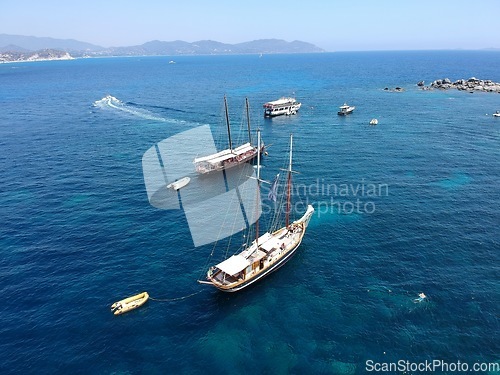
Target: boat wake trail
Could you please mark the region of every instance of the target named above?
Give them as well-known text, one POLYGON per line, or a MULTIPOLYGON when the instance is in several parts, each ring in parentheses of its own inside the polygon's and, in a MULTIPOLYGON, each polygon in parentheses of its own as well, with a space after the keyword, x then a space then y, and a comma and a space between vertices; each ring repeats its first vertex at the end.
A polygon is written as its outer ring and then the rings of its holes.
POLYGON ((138 117, 144 119, 162 122, 177 123, 183 123, 184 121, 172 119, 168 119, 157 115, 145 109, 141 108, 134 104, 125 103, 113 96, 108 95, 103 98, 94 102, 93 106, 98 108, 116 111, 116 112, 120 112, 123 114, 138 117))
POLYGON ((127 104, 128 104, 135 107, 144 107, 162 110, 165 110, 175 112, 186 113, 186 111, 179 109, 164 106, 152 105, 140 104, 132 102, 127 102, 127 104))

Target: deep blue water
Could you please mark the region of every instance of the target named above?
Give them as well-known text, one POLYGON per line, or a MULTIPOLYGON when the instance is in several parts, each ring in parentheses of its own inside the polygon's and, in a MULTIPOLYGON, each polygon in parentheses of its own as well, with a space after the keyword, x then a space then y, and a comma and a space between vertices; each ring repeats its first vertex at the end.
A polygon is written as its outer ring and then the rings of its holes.
POLYGON ((500 52, 384 52, 293 55, 118 58, 7 64, 0 65, 0 290, 3 297, 0 312, 0 369, 2 373, 253 373, 338 374, 365 373, 366 361, 381 362, 440 360, 448 362, 496 362, 500 360, 499 290, 500 212, 500 120, 490 115, 500 108, 500 94, 417 90, 416 82, 448 77, 452 80, 474 76, 500 82, 500 52), (223 94, 228 97, 232 121, 240 124, 245 96, 250 100, 254 127, 260 127, 270 155, 264 159, 263 177, 270 180, 283 164, 290 131, 295 136, 295 183, 306 188, 298 195, 318 208, 298 254, 284 267, 255 286, 237 294, 226 295, 196 282, 206 271, 212 246, 194 247, 183 211, 156 209, 148 203, 141 162, 144 152, 168 136, 208 123, 216 134, 220 130, 223 94), (174 298, 198 293, 187 299, 170 302, 151 301, 139 309, 116 318, 109 312, 110 303, 144 290, 157 298, 174 298), (261 104, 284 95, 294 95, 304 104, 297 116, 263 120, 261 104), (337 117, 336 110, 345 102, 357 107, 348 118, 337 117), (93 105, 109 94, 120 100, 119 105, 93 105), (364 185, 365 193, 341 192, 342 186, 364 185), (428 295, 428 301, 413 303, 420 291, 428 295), (383 91, 396 86, 406 89, 401 93, 383 91), (372 128, 367 122, 376 116, 380 124, 372 128), (349 212, 358 199, 362 210, 349 212), (385 187, 368 195, 368 188, 385 187))

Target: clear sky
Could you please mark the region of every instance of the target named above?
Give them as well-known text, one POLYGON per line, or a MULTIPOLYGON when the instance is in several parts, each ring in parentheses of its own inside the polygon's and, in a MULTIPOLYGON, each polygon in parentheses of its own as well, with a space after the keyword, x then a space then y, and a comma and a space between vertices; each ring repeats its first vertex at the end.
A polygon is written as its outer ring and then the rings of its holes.
POLYGON ((372 50, 465 49, 500 48, 500 0, 287 0, 250 0, 84 0, 80 1, 62 0, 0 0, 0 33, 79 40, 107 47, 136 45, 153 40, 171 41, 182 40, 189 42, 208 39, 226 43, 236 43, 266 38, 277 38, 289 41, 298 40, 309 42, 329 51, 372 50))

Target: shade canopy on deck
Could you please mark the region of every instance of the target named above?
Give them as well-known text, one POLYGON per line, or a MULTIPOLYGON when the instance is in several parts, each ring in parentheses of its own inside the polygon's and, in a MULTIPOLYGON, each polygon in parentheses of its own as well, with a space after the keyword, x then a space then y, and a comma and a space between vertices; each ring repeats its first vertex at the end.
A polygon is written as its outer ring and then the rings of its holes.
POLYGON ((250 262, 244 257, 240 255, 234 255, 222 262, 216 265, 217 268, 230 275, 233 276, 240 272, 250 265, 250 262))
POLYGON ((211 164, 217 164, 228 159, 236 157, 254 149, 254 148, 250 143, 246 143, 234 149, 227 149, 214 154, 198 158, 195 158, 194 163, 207 162, 211 164))

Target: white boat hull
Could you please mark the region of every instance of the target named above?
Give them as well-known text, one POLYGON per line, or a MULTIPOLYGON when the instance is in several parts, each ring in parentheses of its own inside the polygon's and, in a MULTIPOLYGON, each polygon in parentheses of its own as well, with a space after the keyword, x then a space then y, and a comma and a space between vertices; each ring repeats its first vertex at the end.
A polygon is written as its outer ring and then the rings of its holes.
POLYGON ((185 177, 167 185, 167 188, 172 189, 177 191, 178 190, 185 186, 190 182, 190 178, 189 177, 185 177))
POLYGON ((264 117, 274 117, 282 115, 295 115, 300 108, 302 103, 296 101, 294 98, 282 98, 275 101, 269 102, 264 104, 264 117))
POLYGON ((354 111, 355 108, 353 107, 350 108, 345 110, 338 111, 338 115, 343 116, 350 114, 354 111))
POLYGON ((287 115, 287 116, 291 115, 295 115, 300 108, 301 104, 299 104, 286 109, 281 109, 274 111, 265 111, 264 116, 267 117, 274 117, 283 115, 287 115))

